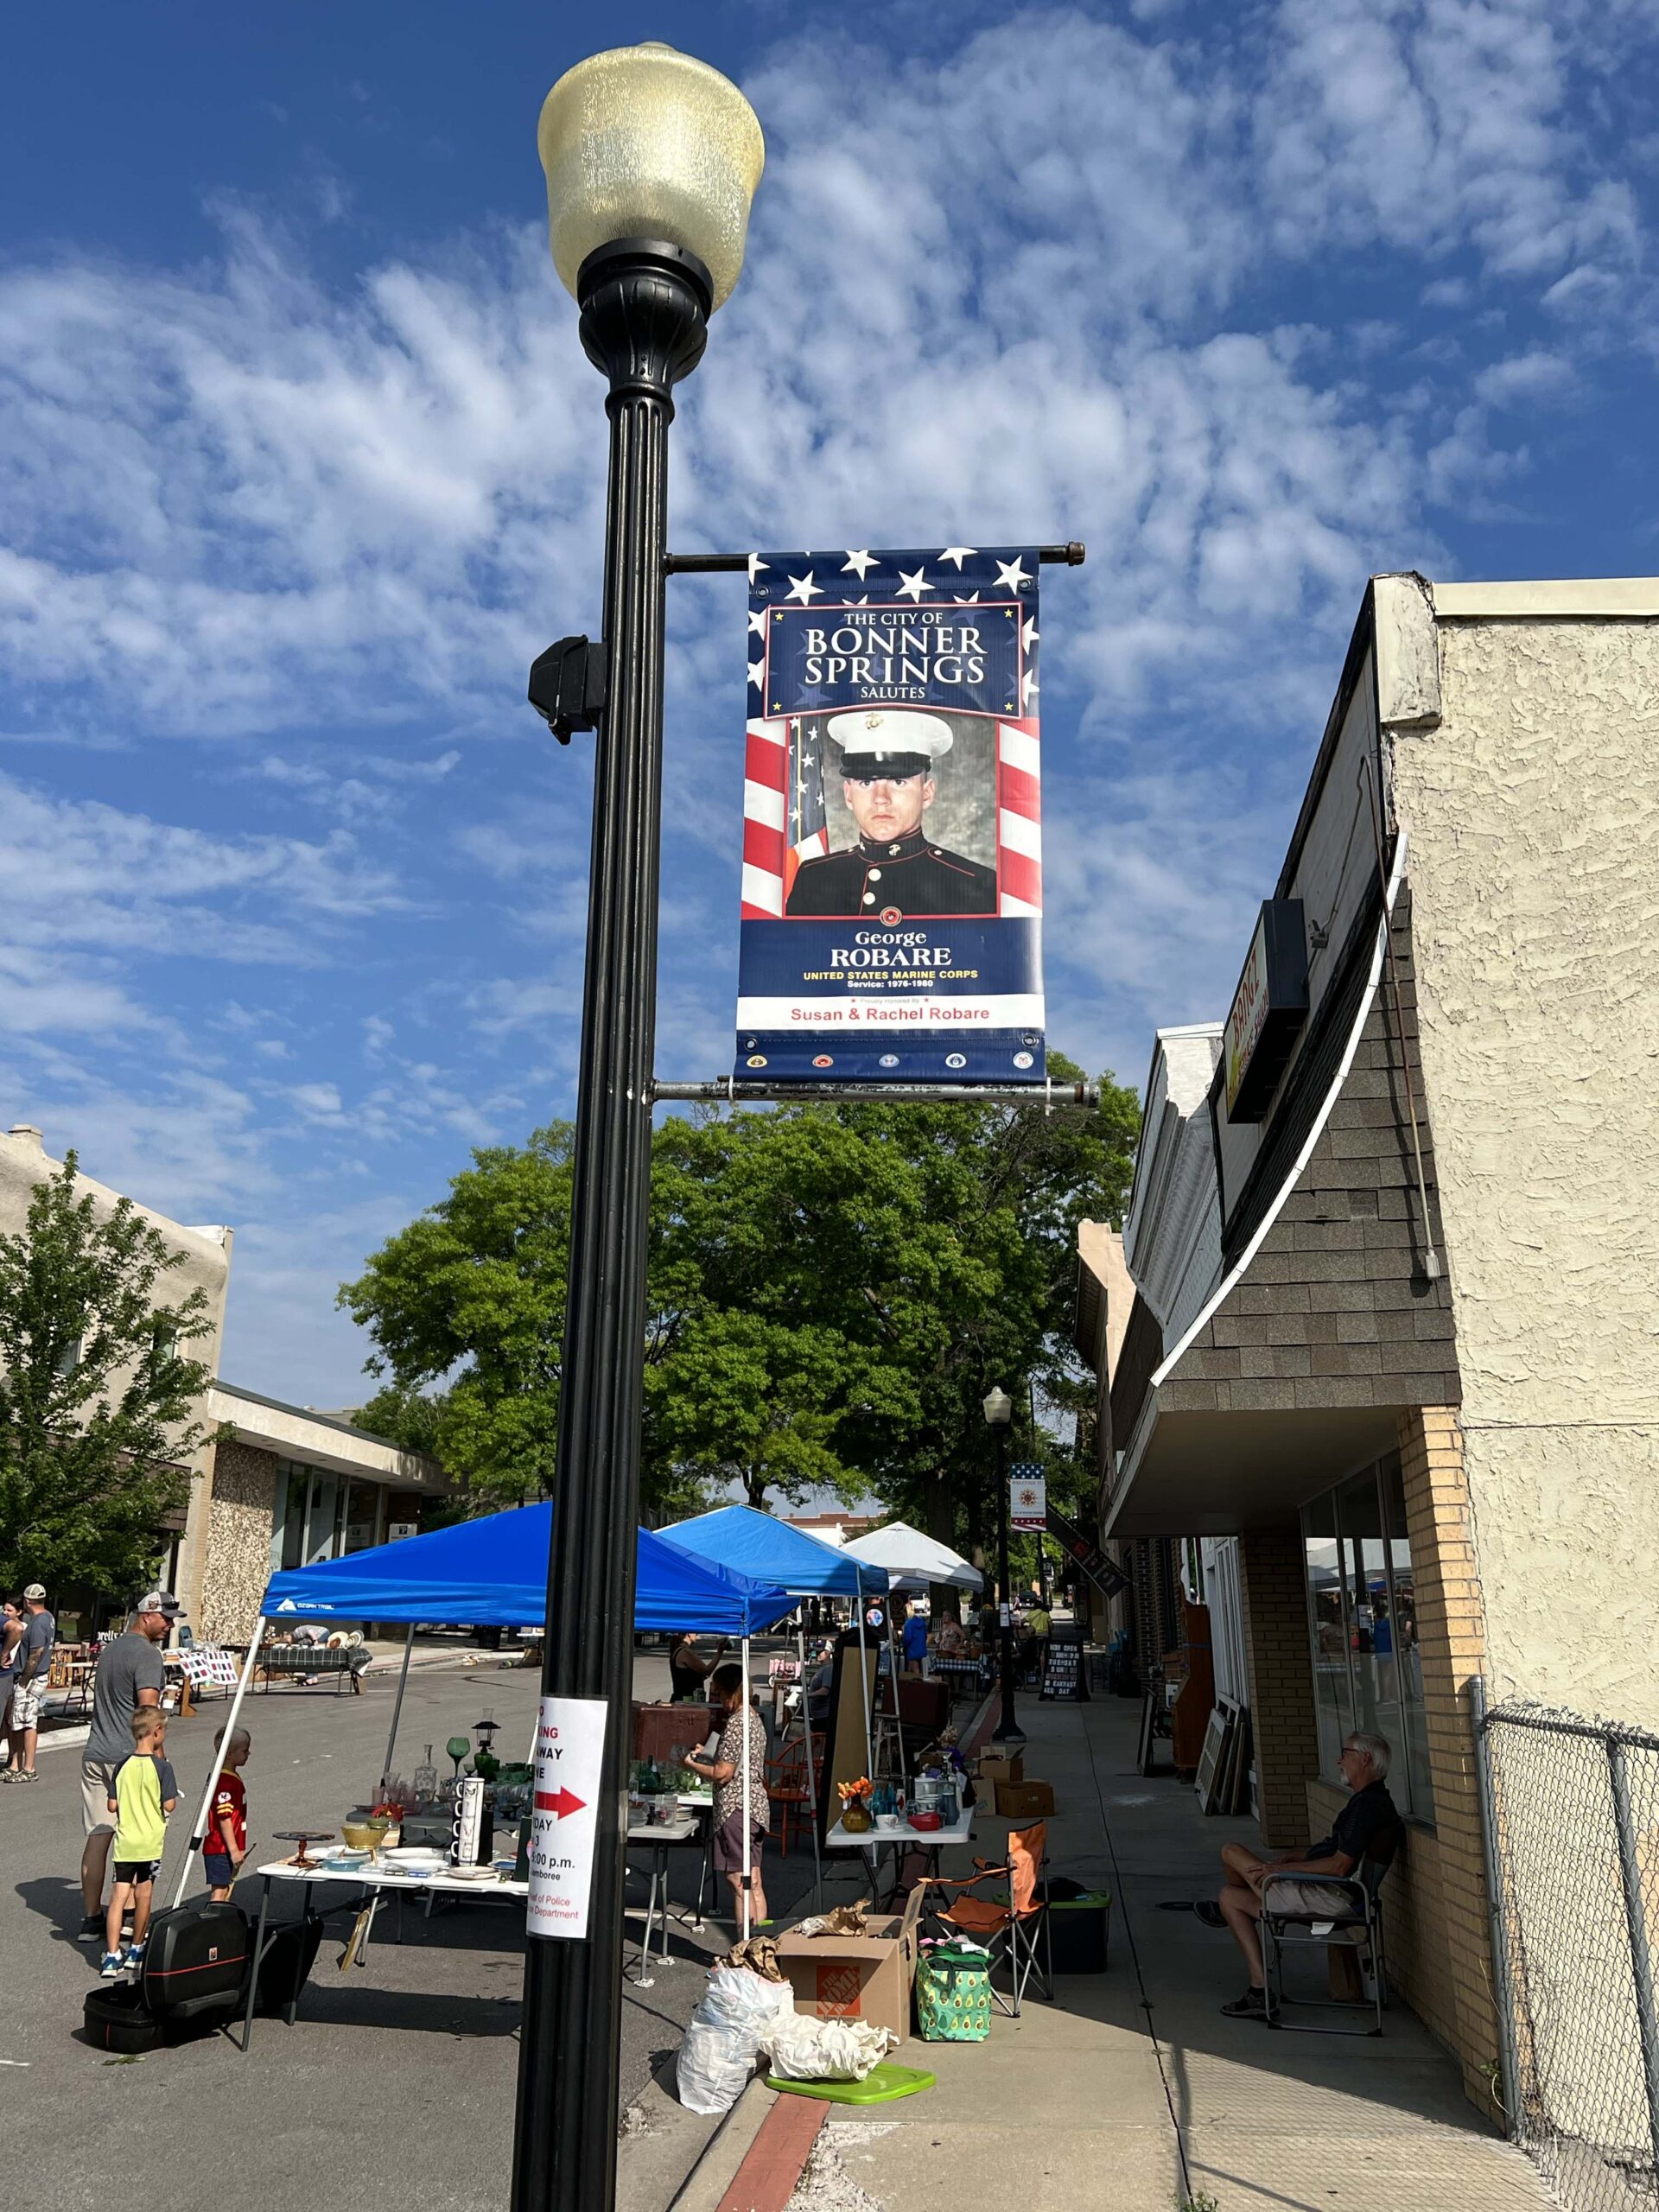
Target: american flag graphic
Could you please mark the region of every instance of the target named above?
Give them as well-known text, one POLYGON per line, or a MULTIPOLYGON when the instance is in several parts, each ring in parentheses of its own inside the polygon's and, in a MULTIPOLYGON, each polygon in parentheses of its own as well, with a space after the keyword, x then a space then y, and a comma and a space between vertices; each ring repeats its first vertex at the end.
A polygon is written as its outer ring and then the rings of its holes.
POLYGON ((801 861, 825 855, 829 849, 827 820, 823 784, 823 752, 824 739, 820 726, 804 718, 792 730, 793 743, 787 748, 791 760, 786 850, 784 858, 784 897, 787 899, 801 861))

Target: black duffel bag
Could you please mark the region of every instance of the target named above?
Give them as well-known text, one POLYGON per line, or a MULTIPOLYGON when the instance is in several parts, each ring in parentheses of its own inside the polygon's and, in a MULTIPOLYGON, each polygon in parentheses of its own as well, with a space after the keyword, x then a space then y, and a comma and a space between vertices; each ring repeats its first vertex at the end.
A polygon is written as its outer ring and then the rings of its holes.
POLYGON ((84 2025, 86 2040, 99 2050, 124 2056, 142 2056, 156 2050, 162 2042, 162 2024, 143 2002, 138 1987, 131 1982, 115 1981, 96 1987, 86 1994, 84 2004, 84 2025))

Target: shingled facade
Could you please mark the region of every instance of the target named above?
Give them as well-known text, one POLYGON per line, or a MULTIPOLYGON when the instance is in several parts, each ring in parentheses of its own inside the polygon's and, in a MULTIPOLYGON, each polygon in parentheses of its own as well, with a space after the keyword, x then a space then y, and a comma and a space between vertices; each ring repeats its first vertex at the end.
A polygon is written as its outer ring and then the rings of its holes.
POLYGON ((1659 1717, 1659 1582, 1626 1563, 1649 1560, 1659 1538, 1659 1370, 1650 1334, 1659 1303, 1659 1128, 1650 1084, 1659 1030, 1659 775, 1649 731, 1659 679, 1659 581, 1442 586, 1396 575, 1372 580, 1281 870, 1256 922, 1225 1025, 1159 1032, 1123 1252, 1137 1291, 1113 1377, 1099 1487, 1107 1540, 1235 1542, 1260 1824, 1268 1844, 1296 1844, 1327 1830, 1340 1796, 1335 1755, 1353 1727, 1386 1734, 1410 1841, 1384 1892, 1394 1980, 1461 2058, 1471 2097, 1487 2105, 1497 2042, 1469 1705, 1471 1680, 1652 1726, 1659 1717), (1194 1085, 1192 1053, 1201 1034, 1217 1039, 1212 1078, 1194 1085))

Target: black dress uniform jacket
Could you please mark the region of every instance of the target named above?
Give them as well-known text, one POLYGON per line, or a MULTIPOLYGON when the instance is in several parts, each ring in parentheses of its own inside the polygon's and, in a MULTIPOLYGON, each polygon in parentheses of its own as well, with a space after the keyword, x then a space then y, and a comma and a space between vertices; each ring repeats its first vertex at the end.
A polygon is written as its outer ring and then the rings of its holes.
POLYGON ((802 862, 785 907, 788 917, 866 917, 875 920, 894 912, 901 918, 927 916, 992 916, 998 911, 995 871, 929 842, 919 830, 893 842, 862 840, 855 848, 802 862))

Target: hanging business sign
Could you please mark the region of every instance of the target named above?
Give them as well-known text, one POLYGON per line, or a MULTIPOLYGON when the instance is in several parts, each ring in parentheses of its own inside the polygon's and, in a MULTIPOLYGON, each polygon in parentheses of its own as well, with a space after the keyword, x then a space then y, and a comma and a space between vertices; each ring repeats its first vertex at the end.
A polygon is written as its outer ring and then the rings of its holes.
POLYGON ((1128 1579, 1101 1548, 1051 1503, 1046 1510, 1046 1529, 1074 1565, 1109 1599, 1129 1586, 1128 1579))
POLYGON ((1036 1463, 1017 1463, 1009 1469, 1009 1524, 1012 1530, 1043 1532, 1047 1527, 1046 1479, 1036 1463))
POLYGON ((1306 942, 1302 901, 1297 899, 1264 900, 1224 1031, 1223 1051, 1227 1116, 1235 1124, 1262 1120, 1307 1016, 1308 997, 1306 942))
POLYGON ((534 1936, 575 1940, 587 1936, 607 1707, 606 1700, 543 1696, 538 1710, 529 1851, 528 1931, 534 1936))
POLYGON ((751 556, 744 839, 735 1076, 772 1082, 1041 1082, 1045 1069, 1037 648, 1039 558, 1034 548, 776 553, 751 556))

